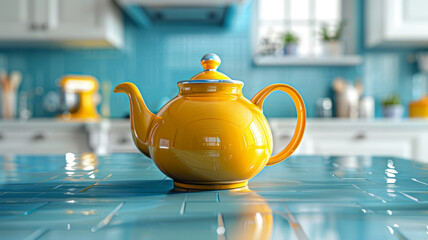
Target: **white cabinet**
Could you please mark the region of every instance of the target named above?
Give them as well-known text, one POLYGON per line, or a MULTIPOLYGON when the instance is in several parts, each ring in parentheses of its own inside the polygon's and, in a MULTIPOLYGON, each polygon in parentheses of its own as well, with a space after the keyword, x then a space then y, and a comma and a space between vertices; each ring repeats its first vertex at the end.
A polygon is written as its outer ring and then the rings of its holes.
POLYGON ((89 142, 92 150, 98 154, 121 153, 135 153, 139 152, 133 141, 129 119, 124 120, 103 120, 98 123, 88 123, 84 126, 89 135, 89 142))
POLYGON ((108 138, 109 139, 108 146, 107 148, 109 153, 139 153, 139 151, 135 145, 132 137, 131 128, 129 122, 126 122, 126 124, 121 124, 121 125, 112 123, 114 124, 113 125, 109 133, 108 138))
POLYGON ((88 142, 88 138, 87 134, 84 130, 84 124, 63 122, 48 120, 36 120, 27 122, 13 121, 0 121, 0 154, 64 154, 68 152, 77 153, 81 153, 91 151, 88 142))
MULTIPOLYGON (((295 154, 306 155, 362 156, 392 156, 421 161, 428 162, 428 120, 413 120, 391 121, 385 120, 313 119, 308 119, 303 139, 295 154)), ((132 137, 129 119, 115 120, 103 120, 99 122, 87 123, 57 121, 50 119, 42 119, 26 121, 0 121, 0 154, 63 154, 67 152, 77 153, 90 152, 102 154, 132 152, 137 153, 139 152, 134 143, 132 137)), ((274 153, 279 152, 288 144, 293 134, 296 123, 295 119, 279 119, 269 119, 273 135, 274 153)))
POLYGON ((112 153, 120 153, 139 152, 134 143, 132 137, 129 119, 121 120, 103 120, 99 122, 73 122, 59 121, 51 119, 35 119, 27 121, 0 121, 0 155, 5 154, 64 154, 68 152, 77 153, 94 152, 101 155, 112 153))
POLYGON ((428 6, 428 1, 424 0, 366 0, 365 14, 366 18, 366 46, 428 46, 428 16, 427 12, 428 6))
POLYGON ((310 144, 312 154, 333 155, 356 155, 379 156, 397 156, 409 159, 413 158, 415 156, 412 151, 413 141, 417 140, 417 136, 403 136, 403 134, 383 132, 373 132, 369 133, 365 132, 360 132, 353 130, 355 131, 343 132, 330 132, 316 131, 312 133, 308 139, 308 144, 310 144))
POLYGON ((89 47, 100 46, 102 47, 107 46, 122 47, 123 43, 123 22, 120 10, 116 7, 112 1, 106 0, 39 0, 35 1, 29 0, 18 0, 14 1, 6 0, 0 0, 0 41, 6 44, 16 44, 16 43, 36 45, 45 44, 52 44, 89 47))
MULTIPOLYGON (((360 156, 392 156, 421 161, 428 162, 428 121, 418 120, 388 121, 389 120, 365 120, 331 119, 327 120, 317 119, 309 119, 305 133, 302 142, 295 153, 304 155, 311 154, 319 155, 360 156)), ((295 124, 295 120, 279 119, 269 119, 272 128, 274 147, 273 152, 276 153, 286 146, 290 140, 294 131, 295 124)))
POLYGON ((29 0, 16 0, 12 1, 8 0, 0 0, 0 35, 7 35, 13 32, 17 36, 24 37, 27 32, 31 22, 29 14, 30 10, 29 9, 29 0))

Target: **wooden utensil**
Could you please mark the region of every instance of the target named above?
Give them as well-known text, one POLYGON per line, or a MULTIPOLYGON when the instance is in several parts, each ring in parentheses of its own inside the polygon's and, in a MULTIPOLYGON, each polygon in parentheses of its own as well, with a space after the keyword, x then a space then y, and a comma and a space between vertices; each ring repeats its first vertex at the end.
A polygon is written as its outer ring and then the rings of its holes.
POLYGON ((9 76, 8 77, 7 73, 1 73, 0 75, 0 79, 2 87, 2 114, 5 119, 12 119, 16 115, 17 91, 20 85, 22 80, 22 76, 20 72, 16 71, 15 71, 9 76))
POLYGON ((0 74, 0 80, 2 88, 2 114, 3 118, 8 119, 12 118, 12 114, 10 106, 10 102, 11 96, 12 87, 8 76, 7 73, 4 72, 0 74))

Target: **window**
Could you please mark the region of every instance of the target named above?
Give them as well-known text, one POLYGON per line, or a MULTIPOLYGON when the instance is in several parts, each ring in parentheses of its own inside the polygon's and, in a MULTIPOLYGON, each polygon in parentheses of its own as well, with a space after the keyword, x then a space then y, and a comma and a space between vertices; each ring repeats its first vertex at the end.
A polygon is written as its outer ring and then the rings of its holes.
MULTIPOLYGON (((297 46, 293 55, 301 57, 312 57, 323 56, 325 52, 321 35, 321 28, 327 25, 328 33, 333 34, 339 25, 340 26, 343 22, 346 29, 350 22, 342 20, 342 10, 343 8, 341 0, 257 0, 255 32, 255 54, 259 56, 262 55, 284 55, 284 44, 283 40, 284 34, 289 32, 296 36, 299 40, 297 46)), ((348 47, 341 37, 341 48, 348 47)))

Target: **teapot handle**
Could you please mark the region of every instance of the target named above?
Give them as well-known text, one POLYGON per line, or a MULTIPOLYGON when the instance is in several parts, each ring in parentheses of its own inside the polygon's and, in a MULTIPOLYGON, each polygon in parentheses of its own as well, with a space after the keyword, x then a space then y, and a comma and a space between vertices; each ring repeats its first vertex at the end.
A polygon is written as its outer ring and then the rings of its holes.
POLYGON ((290 142, 282 151, 275 155, 270 157, 268 161, 267 166, 276 164, 284 160, 290 156, 296 149, 299 145, 302 139, 306 124, 306 111, 304 103, 302 98, 298 92, 292 87, 288 85, 284 84, 273 84, 266 87, 257 93, 257 94, 250 100, 262 110, 264 100, 268 95, 274 91, 278 90, 282 91, 286 93, 291 97, 295 104, 297 113, 297 122, 296 129, 292 138, 290 142))

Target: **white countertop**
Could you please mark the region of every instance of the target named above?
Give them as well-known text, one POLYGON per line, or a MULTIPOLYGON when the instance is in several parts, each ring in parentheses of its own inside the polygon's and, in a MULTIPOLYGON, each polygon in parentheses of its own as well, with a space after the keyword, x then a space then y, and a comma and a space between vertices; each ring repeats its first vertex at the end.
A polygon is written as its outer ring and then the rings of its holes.
MULTIPOLYGON (((304 138, 299 148, 302 154, 316 154, 341 155, 345 153, 377 155, 389 155, 393 154, 406 158, 428 162, 428 151, 426 147, 428 143, 428 120, 420 119, 403 119, 399 120, 383 119, 344 119, 334 118, 328 119, 308 118, 304 138)), ((50 118, 40 118, 26 121, 14 120, 0 120, 0 139, 2 143, 0 147, 0 152, 35 153, 81 152, 93 150, 99 153, 110 152, 125 152, 136 151, 132 139, 129 119, 104 119, 98 122, 71 122, 50 118)), ((273 133, 274 150, 282 149, 288 142, 294 131, 296 122, 296 118, 269 118, 270 126, 273 133)))
MULTIPOLYGON (((307 127, 336 127, 340 128, 347 127, 374 127, 372 128, 380 127, 413 128, 426 128, 428 131, 428 119, 411 119, 407 118, 399 119, 388 119, 384 118, 366 119, 358 119, 336 118, 307 118, 307 127)), ((271 126, 281 127, 290 126, 294 126, 296 123, 296 118, 271 118, 268 119, 271 126)))
POLYGON ((54 118, 36 118, 28 120, 18 120, 20 119, 13 120, 3 120, 5 119, 0 120, 0 129, 3 129, 11 127, 43 127, 41 128, 48 127, 79 127, 87 125, 96 125, 104 123, 109 123, 116 125, 120 125, 129 124, 129 119, 103 119, 99 121, 66 121, 54 118))
MULTIPOLYGON (((385 118, 364 119, 360 118, 354 119, 346 118, 307 118, 307 122, 326 123, 387 123, 397 123, 395 124, 404 123, 415 123, 428 124, 428 119, 416 118, 389 119, 385 118)), ((96 123, 102 121, 108 121, 118 123, 129 122, 129 118, 116 118, 108 119, 110 118, 105 118, 99 121, 67 121, 55 118, 32 118, 28 120, 12 119, 14 120, 0 119, 0 124, 9 123, 30 123, 41 124, 45 123, 66 124, 96 123)), ((286 122, 291 121, 295 121, 297 118, 268 118, 269 121, 282 121, 286 122)))
MULTIPOLYGON (((382 127, 386 126, 391 127, 421 127, 428 128, 428 119, 412 119, 406 118, 395 120, 397 119, 387 119, 383 118, 369 119, 358 119, 336 118, 307 118, 307 126, 316 127, 332 127, 330 126, 339 127, 382 127)), ((68 121, 52 118, 36 118, 25 121, 21 120, 0 120, 0 128, 4 129, 4 128, 21 126, 36 127, 57 127, 74 126, 95 125, 103 123, 115 125, 116 126, 129 125, 129 119, 103 119, 97 122, 68 121)), ((294 126, 296 122, 296 118, 269 118, 269 124, 277 126, 294 126)))

